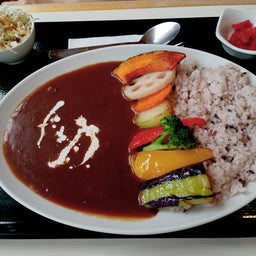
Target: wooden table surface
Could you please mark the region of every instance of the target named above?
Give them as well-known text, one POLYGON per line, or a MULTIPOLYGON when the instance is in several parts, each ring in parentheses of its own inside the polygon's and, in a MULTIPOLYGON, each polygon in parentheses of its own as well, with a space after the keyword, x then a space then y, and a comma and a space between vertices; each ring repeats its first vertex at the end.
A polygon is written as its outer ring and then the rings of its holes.
POLYGON ((68 11, 95 10, 110 10, 123 9, 146 8, 152 8, 175 7, 201 6, 209 6, 232 5, 254 5, 256 4, 255 0, 191 0, 130 0, 126 1, 118 0, 80 0, 66 0, 62 1, 58 0, 45 1, 37 0, 21 0, 17 1, 11 1, 5 2, 12 5, 18 6, 25 10, 29 12, 45 12, 68 11))

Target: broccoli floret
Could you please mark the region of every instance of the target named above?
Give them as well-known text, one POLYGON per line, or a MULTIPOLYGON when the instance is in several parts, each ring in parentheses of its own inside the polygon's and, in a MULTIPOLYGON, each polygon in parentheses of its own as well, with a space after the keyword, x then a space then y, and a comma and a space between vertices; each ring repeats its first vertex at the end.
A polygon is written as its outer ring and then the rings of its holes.
POLYGON ((196 141, 192 129, 191 131, 189 127, 183 125, 183 124, 180 119, 176 116, 168 116, 164 118, 160 121, 160 123, 164 130, 164 132, 152 142, 148 145, 144 147, 143 146, 143 151, 155 150, 176 149, 186 149, 195 148, 196 146, 196 141))

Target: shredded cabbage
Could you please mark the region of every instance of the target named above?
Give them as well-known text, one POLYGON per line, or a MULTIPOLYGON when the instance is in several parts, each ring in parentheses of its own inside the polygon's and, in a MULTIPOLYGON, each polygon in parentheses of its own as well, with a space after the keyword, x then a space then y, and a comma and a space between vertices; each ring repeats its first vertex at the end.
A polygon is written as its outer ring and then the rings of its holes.
POLYGON ((2 6, 1 8, 0 6, 0 50, 9 49, 11 49, 16 46, 27 38, 31 32, 32 27, 32 23, 30 17, 31 16, 23 11, 23 10, 15 8, 10 8, 6 6, 2 6))

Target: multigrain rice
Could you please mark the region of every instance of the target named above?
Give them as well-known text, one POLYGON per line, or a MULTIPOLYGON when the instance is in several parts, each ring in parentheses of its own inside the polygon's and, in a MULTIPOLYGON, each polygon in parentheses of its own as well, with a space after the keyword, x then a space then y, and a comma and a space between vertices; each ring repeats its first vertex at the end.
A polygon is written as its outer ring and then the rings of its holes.
POLYGON ((187 60, 179 66, 175 83, 175 89, 172 98, 172 106, 175 114, 180 117, 196 116, 201 117, 206 119, 207 125, 202 128, 195 127, 194 131, 198 142, 198 146, 211 148, 215 156, 213 160, 209 161, 205 164, 209 176, 217 199, 226 199, 240 192, 246 191, 246 186, 249 181, 256 180, 256 166, 255 162, 256 148, 256 85, 252 85, 250 81, 249 74, 240 70, 239 67, 232 64, 227 64, 217 68, 204 68, 199 65, 195 61, 187 60))

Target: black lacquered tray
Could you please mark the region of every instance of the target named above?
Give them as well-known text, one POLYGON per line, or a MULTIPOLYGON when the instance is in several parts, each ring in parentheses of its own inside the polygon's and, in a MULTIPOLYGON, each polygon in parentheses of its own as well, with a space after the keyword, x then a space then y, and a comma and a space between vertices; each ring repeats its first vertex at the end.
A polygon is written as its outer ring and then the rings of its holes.
MULTIPOLYGON (((117 35, 134 34, 142 34, 150 27, 164 21, 178 21, 181 25, 181 30, 179 34, 172 44, 183 42, 186 47, 193 48, 219 55, 236 63, 256 74, 256 69, 255 60, 240 60, 232 57, 225 53, 215 35, 215 29, 217 22, 217 18, 213 17, 211 18, 162 19, 142 20, 71 22, 36 23, 36 40, 33 50, 25 62, 13 66, 0 64, 0 99, 2 99, 7 92, 21 80, 38 69, 52 62, 48 59, 47 52, 50 49, 67 48, 68 38, 73 38, 117 35)), ((35 213, 22 206, 10 197, 0 188, 0 238, 113 238, 132 237, 130 236, 125 236, 101 233, 78 229, 54 222, 35 213)), ((176 238, 180 237, 184 238, 201 237, 252 237, 256 236, 256 200, 255 200, 238 211, 219 220, 197 227, 181 231, 164 234, 148 236, 146 237, 168 237, 176 238)))

